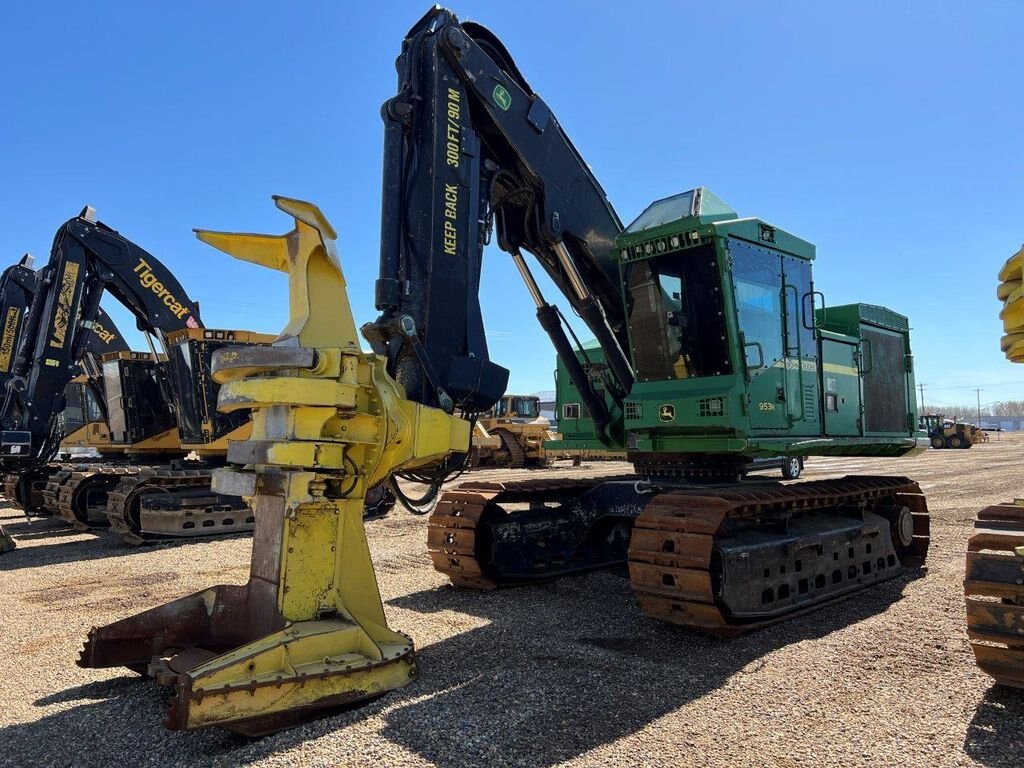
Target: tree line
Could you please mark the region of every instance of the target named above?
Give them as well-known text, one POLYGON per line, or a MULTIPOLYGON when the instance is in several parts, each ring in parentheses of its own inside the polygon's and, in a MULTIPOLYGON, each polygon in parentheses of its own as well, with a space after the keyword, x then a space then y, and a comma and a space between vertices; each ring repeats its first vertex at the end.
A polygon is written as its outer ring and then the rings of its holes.
MULTIPOLYGON (((1024 400, 1007 400, 981 405, 981 419, 1001 419, 1024 418, 1024 400)), ((949 405, 926 405, 923 413, 941 413, 950 418, 956 417, 964 421, 972 421, 977 419, 978 413, 978 404, 960 403, 949 405)))

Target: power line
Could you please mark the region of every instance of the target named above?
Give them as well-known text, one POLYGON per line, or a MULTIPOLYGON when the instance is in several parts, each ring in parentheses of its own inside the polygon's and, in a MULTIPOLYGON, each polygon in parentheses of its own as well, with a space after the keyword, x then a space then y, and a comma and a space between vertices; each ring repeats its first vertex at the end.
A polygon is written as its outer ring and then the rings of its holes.
MULTIPOLYGON (((986 383, 985 387, 986 389, 998 387, 1013 386, 1019 386, 1024 385, 1024 381, 1011 381, 1009 382, 986 383)), ((948 386, 930 387, 934 390, 972 390, 977 388, 977 385, 971 384, 972 385, 952 386, 948 386)))

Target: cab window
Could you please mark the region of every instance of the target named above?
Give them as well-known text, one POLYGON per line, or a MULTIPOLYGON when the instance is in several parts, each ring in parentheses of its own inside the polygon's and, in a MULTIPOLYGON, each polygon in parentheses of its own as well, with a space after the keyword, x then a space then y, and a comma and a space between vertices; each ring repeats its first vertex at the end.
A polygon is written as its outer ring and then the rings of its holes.
POLYGON ((734 292, 739 326, 743 339, 744 346, 743 351, 748 371, 754 376, 772 367, 784 357, 781 255, 737 241, 732 241, 730 251, 733 263, 732 270, 734 292))

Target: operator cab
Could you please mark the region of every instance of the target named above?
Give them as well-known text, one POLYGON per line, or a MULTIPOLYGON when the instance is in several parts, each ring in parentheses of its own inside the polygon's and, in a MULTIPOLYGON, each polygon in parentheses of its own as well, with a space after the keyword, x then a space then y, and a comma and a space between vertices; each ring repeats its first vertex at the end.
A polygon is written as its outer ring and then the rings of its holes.
POLYGON ((505 394, 481 420, 489 429, 501 424, 528 424, 547 427, 550 423, 545 417, 541 416, 539 396, 533 395, 513 395, 505 394))
POLYGON ((494 407, 495 416, 501 418, 524 419, 532 420, 539 416, 539 398, 535 396, 513 396, 503 396, 494 407))
MULTIPOLYGON (((907 318, 884 307, 860 304, 827 307, 811 279, 815 245, 756 218, 743 218, 710 191, 702 187, 654 202, 615 239, 635 380, 622 405, 625 446, 636 464, 646 455, 663 466, 668 456, 741 456, 746 459, 844 452, 848 441, 878 438, 879 449, 897 456, 917 448, 917 420, 907 318)), ((566 444, 590 438, 594 430, 574 388, 559 377, 560 428, 566 444)), ((585 350, 578 355, 595 380, 605 363, 600 350, 585 350)))
POLYGON ((629 314, 633 357, 638 381, 657 381, 715 376, 733 373, 726 329, 722 279, 712 244, 702 247, 694 232, 680 231, 681 226, 737 218, 737 214, 713 194, 702 189, 696 189, 654 202, 624 231, 625 236, 653 233, 662 235, 622 249, 624 286, 629 314))
POLYGON ((103 424, 105 420, 103 410, 93 388, 88 385, 86 376, 82 375, 71 381, 65 388, 65 394, 66 404, 59 418, 62 437, 66 437, 90 424, 103 424))
POLYGON ((797 246, 791 254, 777 249, 777 229, 752 219, 740 219, 736 212, 710 191, 700 187, 653 203, 619 236, 620 250, 637 380, 642 382, 720 376, 770 369, 788 356, 815 358, 815 347, 807 314, 812 296, 810 262, 814 255, 813 245, 787 236, 797 246))

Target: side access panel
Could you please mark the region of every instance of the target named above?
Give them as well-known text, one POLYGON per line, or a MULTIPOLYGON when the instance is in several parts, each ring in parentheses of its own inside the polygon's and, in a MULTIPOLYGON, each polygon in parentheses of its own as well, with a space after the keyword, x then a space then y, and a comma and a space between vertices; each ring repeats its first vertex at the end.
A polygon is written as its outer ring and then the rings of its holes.
POLYGON ((860 380, 858 364, 858 345, 825 339, 822 342, 822 383, 825 434, 829 436, 861 436, 861 413, 860 380))

